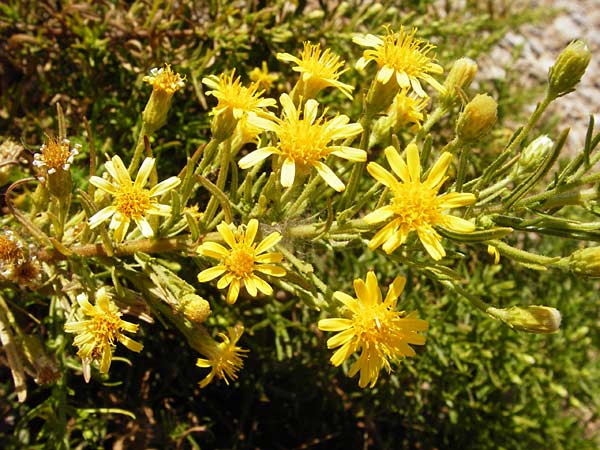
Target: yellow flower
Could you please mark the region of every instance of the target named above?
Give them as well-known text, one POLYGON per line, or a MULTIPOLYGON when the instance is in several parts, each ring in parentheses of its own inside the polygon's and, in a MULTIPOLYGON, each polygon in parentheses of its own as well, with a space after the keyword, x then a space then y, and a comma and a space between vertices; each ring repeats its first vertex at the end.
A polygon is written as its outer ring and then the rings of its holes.
POLYGON ((397 300, 404 288, 407 279, 400 276, 396 277, 390 286, 384 301, 374 272, 369 271, 366 277, 366 282, 361 279, 354 279, 354 287, 357 299, 337 290, 333 297, 343 303, 349 311, 350 318, 336 318, 319 320, 318 326, 322 331, 339 332, 327 340, 327 347, 330 349, 339 347, 330 359, 334 366, 339 366, 355 352, 360 351, 360 355, 350 368, 348 376, 352 377, 360 371, 359 386, 364 388, 368 383, 372 388, 376 383, 381 369, 391 370, 389 359, 416 356, 410 345, 424 345, 426 338, 417 332, 428 330, 428 322, 417 318, 417 312, 407 314, 403 311, 396 311, 397 300))
POLYGON ((416 29, 407 34, 401 26, 399 33, 394 33, 386 27, 387 35, 380 37, 370 34, 354 37, 352 41, 360 45, 373 48, 364 51, 363 56, 356 62, 356 68, 362 70, 371 61, 375 61, 379 68, 376 80, 382 84, 386 84, 394 76, 399 88, 407 88, 412 87, 418 96, 423 97, 427 95, 421 85, 420 80, 425 81, 440 92, 444 90, 443 86, 430 75, 443 73, 443 68, 434 62, 435 57, 429 55, 436 46, 415 37, 416 29))
POLYGON ((392 146, 385 149, 386 158, 397 178, 374 161, 368 164, 367 170, 375 179, 389 188, 393 196, 391 203, 368 214, 363 218, 370 224, 392 220, 374 235, 369 244, 370 250, 381 246, 386 253, 391 253, 405 242, 410 232, 416 230, 421 242, 432 258, 439 261, 446 253, 441 244, 441 238, 433 227, 439 225, 458 232, 472 232, 475 228, 474 224, 464 219, 445 214, 445 210, 472 204, 476 197, 470 193, 447 193, 437 196, 438 191, 446 179, 445 174, 452 160, 452 155, 445 151, 431 169, 427 179, 421 183, 421 170, 419 152, 415 144, 411 142, 406 149, 407 163, 392 146))
POLYGON ((116 340, 120 342, 133 352, 139 352, 143 349, 143 345, 131 339, 121 332, 136 333, 139 325, 128 322, 121 319, 121 313, 104 288, 100 288, 95 295, 95 306, 90 303, 84 293, 76 297, 82 313, 90 318, 66 323, 64 328, 67 333, 75 333, 74 343, 79 349, 77 354, 83 360, 85 380, 89 380, 89 366, 92 361, 100 361, 100 373, 107 373, 111 364, 113 348, 116 340))
POLYGON ((249 74, 249 79, 258 84, 259 88, 265 91, 269 91, 274 81, 278 78, 277 74, 271 73, 268 68, 266 61, 262 61, 261 68, 255 67, 249 74))
POLYGON ((208 241, 199 246, 197 250, 201 255, 222 260, 220 264, 198 273, 198 282, 207 282, 221 276, 217 284, 219 290, 229 286, 226 300, 230 304, 235 303, 238 297, 242 282, 250 296, 255 297, 259 291, 266 295, 271 295, 273 291, 271 286, 254 272, 258 272, 272 276, 281 277, 287 273, 282 267, 273 264, 282 261, 283 255, 278 252, 265 252, 281 240, 281 236, 278 232, 274 232, 269 235, 257 245, 254 241, 258 230, 258 223, 257 219, 251 219, 246 227, 240 226, 234 231, 224 222, 217 226, 218 231, 231 250, 217 243, 208 241))
POLYGON ((274 118, 270 119, 252 116, 247 121, 265 130, 275 132, 278 138, 278 145, 259 148, 245 156, 239 161, 239 165, 242 169, 246 169, 257 164, 273 154, 281 155, 284 159, 281 171, 281 185, 285 187, 292 186, 297 168, 304 171, 313 166, 322 178, 334 189, 339 192, 345 190, 345 185, 322 160, 326 158, 331 154, 352 161, 366 161, 367 153, 363 150, 343 145, 330 145, 331 142, 353 137, 362 132, 362 126, 357 123, 349 123, 349 118, 344 115, 339 115, 330 120, 325 119, 323 115, 317 118, 319 103, 313 99, 309 99, 304 106, 303 118, 301 118, 301 106, 297 110, 288 94, 282 94, 280 99, 283 109, 284 119, 274 118))
POLYGON ((334 54, 328 49, 321 52, 320 44, 312 44, 308 41, 303 43, 303 49, 300 58, 294 56, 288 53, 278 53, 276 58, 282 61, 297 63, 293 70, 302 73, 296 88, 297 93, 305 99, 314 98, 319 91, 324 88, 329 86, 337 88, 348 98, 352 100, 352 96, 353 86, 338 81, 339 76, 346 70, 338 71, 344 64, 344 60, 341 60, 339 56, 334 54))
POLYGON ((171 208, 167 205, 159 204, 157 198, 174 188, 180 183, 180 179, 174 176, 167 179, 149 189, 143 189, 155 164, 154 158, 145 158, 133 183, 127 170, 119 156, 115 156, 105 164, 106 169, 114 181, 110 182, 102 178, 95 176, 90 177, 90 183, 103 191, 112 195, 114 199, 112 204, 100 210, 89 219, 89 226, 93 229, 112 217, 110 228, 115 230, 114 235, 115 241, 120 242, 124 239, 131 221, 134 221, 144 237, 152 237, 154 232, 146 216, 150 215, 169 216, 171 208))
POLYGON ((143 81, 148 83, 154 88, 152 89, 172 96, 178 90, 184 87, 185 76, 184 78, 179 74, 171 70, 171 66, 169 64, 165 64, 163 68, 154 68, 150 70, 150 75, 143 78, 143 81))
POLYGON ((243 86, 239 76, 235 77, 235 68, 229 73, 224 73, 219 76, 212 75, 202 79, 202 82, 212 90, 206 93, 215 97, 219 100, 217 106, 213 108, 210 114, 215 116, 212 127, 213 134, 219 139, 224 139, 230 136, 240 119, 248 113, 261 114, 265 113, 265 109, 276 104, 276 100, 269 98, 261 98, 264 91, 259 89, 260 84, 256 82, 247 87, 243 86))
POLYGON ((220 332, 218 336, 222 338, 222 343, 215 343, 205 350, 207 358, 198 358, 196 365, 203 368, 211 368, 210 373, 198 384, 202 388, 207 386, 215 376, 224 380, 227 385, 229 384, 228 378, 232 380, 236 380, 238 371, 242 368, 243 364, 242 358, 246 356, 242 353, 249 351, 236 346, 237 343, 243 333, 245 328, 239 324, 234 327, 228 329, 228 336, 220 332))
POLYGON ((398 132, 405 126, 412 123, 415 129, 419 129, 425 116, 422 111, 426 108, 429 102, 429 98, 420 98, 412 94, 408 94, 408 89, 403 89, 396 95, 388 113, 392 120, 394 131, 398 132))

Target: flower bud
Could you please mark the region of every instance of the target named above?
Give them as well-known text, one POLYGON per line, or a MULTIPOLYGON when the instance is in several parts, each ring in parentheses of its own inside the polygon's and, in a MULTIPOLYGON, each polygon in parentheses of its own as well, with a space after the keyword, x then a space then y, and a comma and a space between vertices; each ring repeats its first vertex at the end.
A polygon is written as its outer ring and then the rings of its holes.
POLYGON ((542 135, 531 142, 522 152, 518 163, 515 167, 518 173, 529 172, 533 171, 539 166, 546 155, 553 147, 554 143, 547 135, 542 135))
POLYGON ((459 90, 464 90, 471 84, 477 72, 478 68, 476 62, 469 58, 464 57, 455 61, 452 66, 443 85, 444 89, 441 95, 442 102, 449 104, 453 103, 457 99, 459 90))
POLYGON ((553 98, 559 97, 575 90, 575 86, 579 83, 591 59, 591 53, 587 45, 582 40, 575 40, 568 45, 559 55, 554 65, 550 67, 548 76, 549 82, 548 89, 549 95, 553 98))
POLYGON ((394 77, 391 77, 386 83, 382 83, 375 78, 372 83, 367 93, 366 100, 366 107, 365 111, 367 115, 372 117, 386 110, 392 103, 399 90, 398 84, 394 77))
POLYGON ((568 266, 569 270, 579 275, 590 277, 600 277, 600 247, 590 247, 588 248, 580 249, 571 254, 567 259, 568 266))
POLYGON ((533 333, 540 333, 545 334, 557 332, 560 328, 561 318, 560 312, 555 308, 539 305, 535 305, 524 307, 516 306, 509 308, 498 308, 490 307, 485 311, 492 317, 502 321, 515 330, 533 333))
POLYGON ((497 103, 493 98, 486 94, 478 94, 468 103, 458 119, 456 127, 456 132, 459 138, 465 142, 477 141, 490 132, 496 121, 497 117, 497 103))
POLYGON ((197 295, 189 293, 191 294, 185 294, 182 299, 183 309, 184 314, 187 319, 196 324, 200 324, 206 321, 211 312, 209 302, 197 295))

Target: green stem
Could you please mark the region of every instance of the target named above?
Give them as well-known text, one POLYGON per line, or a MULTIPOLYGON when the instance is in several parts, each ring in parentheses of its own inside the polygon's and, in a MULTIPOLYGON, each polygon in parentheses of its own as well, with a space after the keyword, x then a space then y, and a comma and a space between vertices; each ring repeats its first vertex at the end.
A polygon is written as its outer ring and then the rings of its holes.
MULTIPOLYGON (((361 176, 367 163, 366 161, 354 163, 350 177, 344 192, 339 202, 339 211, 346 209, 353 201, 356 195, 361 176)), ((361 124, 363 128, 363 132, 360 143, 359 148, 367 151, 368 149, 370 135, 373 122, 373 116, 369 116, 365 115, 361 121, 361 124)))
POLYGON ((134 173, 135 173, 139 166, 145 145, 144 144, 144 137, 147 131, 146 127, 145 122, 142 121, 142 125, 140 131, 138 135, 138 139, 136 145, 133 156, 128 169, 129 175, 133 178, 134 173))

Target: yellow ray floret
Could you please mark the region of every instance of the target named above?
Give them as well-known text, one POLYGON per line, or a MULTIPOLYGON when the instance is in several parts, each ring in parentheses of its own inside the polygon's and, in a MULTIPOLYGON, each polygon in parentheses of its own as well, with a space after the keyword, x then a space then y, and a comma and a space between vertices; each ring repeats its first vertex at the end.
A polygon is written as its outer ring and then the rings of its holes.
POLYGON ((404 288, 407 279, 400 276, 396 277, 390 286, 384 301, 374 272, 369 271, 365 280, 354 279, 354 287, 357 297, 353 297, 340 291, 334 292, 334 298, 343 303, 349 311, 345 318, 322 319, 317 323, 320 330, 338 333, 327 340, 327 348, 337 348, 330 360, 334 366, 338 366, 357 352, 361 352, 357 359, 351 366, 348 374, 352 377, 360 372, 359 387, 375 386, 381 369, 391 370, 390 360, 405 357, 416 356, 410 345, 424 345, 426 338, 418 332, 427 330, 428 322, 417 318, 415 311, 407 314, 403 311, 396 311, 397 300, 404 288))
POLYGON ((288 94, 282 94, 280 99, 283 109, 283 119, 273 117, 269 119, 250 115, 248 122, 264 130, 271 131, 277 135, 278 141, 276 146, 261 147, 245 156, 239 161, 239 165, 242 169, 246 169, 259 163, 273 154, 281 155, 283 159, 281 171, 281 186, 288 187, 293 184, 297 170, 305 170, 313 166, 330 187, 339 192, 345 190, 345 185, 322 160, 331 154, 352 161, 366 161, 367 155, 365 151, 360 149, 343 145, 332 145, 333 141, 337 141, 353 137, 361 133, 363 127, 357 123, 348 123, 350 118, 341 114, 328 121, 324 116, 318 117, 318 102, 312 99, 307 101, 302 115, 301 107, 297 109, 288 94))
POLYGON ((229 286, 227 297, 227 302, 231 304, 236 303, 242 284, 251 296, 255 297, 258 291, 266 295, 271 295, 273 291, 271 286, 264 280, 258 276, 256 272, 276 277, 283 277, 286 273, 285 269, 275 264, 282 261, 283 255, 278 252, 266 252, 281 240, 281 236, 278 232, 274 232, 269 235, 258 244, 254 243, 259 224, 256 219, 251 219, 246 227, 241 226, 233 230, 224 222, 217 226, 217 230, 230 249, 218 243, 209 241, 202 244, 197 250, 201 255, 219 259, 222 263, 198 273, 198 282, 207 282, 221 276, 216 287, 223 289, 229 286))
POLYGON ((468 233, 475 229, 474 224, 464 219, 446 214, 445 210, 472 204, 476 198, 472 193, 448 193, 437 195, 446 178, 445 174, 452 160, 452 155, 445 151, 434 165, 425 181, 421 181, 421 168, 418 147, 411 142, 406 149, 407 160, 406 162, 392 146, 385 149, 386 158, 392 169, 394 175, 375 162, 368 163, 367 170, 376 180, 388 187, 393 196, 390 203, 366 215, 363 220, 371 224, 382 222, 389 222, 373 236, 369 243, 370 250, 380 247, 387 253, 391 253, 404 243, 411 231, 416 231, 421 242, 432 258, 439 261, 446 253, 441 244, 441 236, 435 231, 434 226, 443 226, 453 231, 468 233))

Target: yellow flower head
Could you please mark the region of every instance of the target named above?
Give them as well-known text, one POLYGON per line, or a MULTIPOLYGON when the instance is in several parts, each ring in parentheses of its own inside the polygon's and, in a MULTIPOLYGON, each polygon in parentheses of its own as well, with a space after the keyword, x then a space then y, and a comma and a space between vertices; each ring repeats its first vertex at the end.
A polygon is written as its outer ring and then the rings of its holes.
POLYGON ((215 97, 219 100, 217 106, 213 108, 210 114, 215 116, 212 127, 213 135, 220 139, 225 139, 233 132, 238 122, 241 118, 249 113, 256 114, 265 114, 265 109, 275 105, 276 101, 270 98, 262 98, 263 90, 259 90, 260 84, 255 82, 248 87, 243 86, 239 76, 235 77, 235 68, 229 73, 224 73, 219 76, 212 75, 202 79, 202 82, 212 90, 206 93, 215 97))
POLYGON ((328 49, 321 51, 320 44, 312 44, 308 41, 303 43, 303 50, 299 58, 287 53, 277 53, 277 59, 288 62, 292 62, 298 65, 292 69, 302 74, 297 86, 298 93, 305 99, 314 98, 319 91, 324 88, 329 86, 337 88, 348 98, 352 100, 352 96, 353 86, 338 81, 339 76, 346 70, 339 71, 344 65, 344 60, 341 60, 339 56, 334 54, 328 49))
POLYGON ((315 99, 309 99, 304 106, 303 115, 301 106, 297 109, 288 95, 283 93, 280 98, 283 109, 284 119, 274 118, 269 119, 254 116, 248 118, 248 122, 253 124, 265 130, 275 132, 278 138, 277 146, 261 147, 245 156, 239 161, 239 165, 242 169, 246 169, 257 164, 273 154, 281 155, 284 159, 281 171, 281 186, 288 187, 293 184, 297 168, 304 171, 311 167, 315 168, 320 176, 334 189, 339 192, 344 190, 345 186, 330 168, 321 161, 331 154, 352 161, 366 161, 367 153, 363 150, 343 145, 329 145, 334 141, 353 137, 362 132, 362 126, 357 123, 348 123, 350 118, 341 114, 328 121, 324 116, 317 117, 319 104, 315 99))
POLYGON ((273 264, 282 261, 283 255, 278 252, 265 252, 281 240, 281 235, 277 232, 273 232, 258 244, 254 243, 259 224, 256 219, 251 219, 246 227, 240 226, 233 231, 224 221, 216 228, 230 249, 226 248, 218 243, 209 241, 202 244, 197 250, 201 255, 219 259, 222 263, 198 273, 198 282, 206 282, 221 276, 217 284, 218 289, 223 289, 228 286, 227 301, 230 305, 235 303, 238 297, 242 282, 250 296, 255 297, 259 291, 266 295, 271 295, 273 291, 271 286, 255 273, 258 272, 272 276, 281 277, 287 273, 282 267, 273 264))
POLYGON ((249 79, 258 84, 259 88, 265 91, 269 91, 274 81, 276 81, 278 78, 277 74, 269 72, 268 66, 266 61, 262 61, 261 68, 255 67, 249 74, 249 79))
POLYGON ((369 271, 365 281, 358 279, 353 280, 357 299, 337 290, 333 297, 343 303, 349 311, 348 318, 339 318, 323 319, 318 322, 319 329, 330 332, 339 332, 327 340, 327 347, 330 349, 339 347, 330 359, 334 366, 339 366, 355 352, 360 351, 360 355, 350 368, 349 374, 350 378, 360 371, 359 387, 374 386, 383 367, 390 371, 390 359, 415 356, 415 352, 409 345, 424 345, 426 338, 417 332, 428 330, 428 322, 417 318, 416 312, 407 314, 403 311, 396 311, 397 300, 404 288, 407 279, 400 276, 396 277, 390 286, 384 301, 374 272, 369 271))
POLYGON ((398 131, 408 124, 413 124, 414 128, 419 129, 425 116, 423 112, 429 103, 429 98, 420 98, 414 95, 408 93, 408 89, 404 88, 396 95, 390 108, 389 115, 391 116, 394 130, 398 131))
POLYGON ((416 29, 407 34, 401 26, 399 33, 393 33, 388 27, 386 36, 380 37, 370 34, 354 37, 353 42, 373 49, 364 50, 363 56, 356 62, 356 68, 362 70, 371 61, 375 61, 379 68, 376 80, 382 84, 386 84, 394 76, 400 89, 412 87, 418 96, 423 97, 427 95, 421 85, 420 80, 425 81, 441 93, 444 87, 430 75, 443 73, 443 68, 434 62, 435 58, 431 54, 435 47, 431 44, 415 37, 416 29))
POLYGON ((472 204, 476 197, 470 193, 446 193, 438 196, 438 191, 447 178, 445 174, 452 160, 452 155, 445 151, 432 168, 426 180, 422 182, 419 152, 416 145, 411 142, 406 149, 407 163, 392 146, 385 149, 386 158, 398 180, 394 175, 375 162, 368 163, 367 171, 378 181, 388 187, 393 196, 391 203, 368 214, 364 218, 369 224, 390 221, 372 237, 369 243, 369 248, 374 249, 381 246, 386 253, 391 253, 405 242, 410 232, 416 230, 421 242, 432 258, 439 261, 446 253, 441 244, 441 238, 433 227, 439 225, 458 232, 472 232, 475 228, 474 224, 464 219, 446 214, 445 210, 472 204))
POLYGON ((196 365, 203 368, 211 368, 210 372, 203 380, 199 382, 199 386, 202 388, 208 385, 215 376, 224 380, 226 384, 230 384, 228 379, 237 380, 237 372, 242 368, 244 353, 248 351, 237 346, 237 343, 243 333, 244 327, 239 324, 234 327, 228 329, 229 336, 221 333, 218 335, 223 339, 221 343, 214 342, 207 350, 207 358, 198 358, 196 365))
POLYGON ((162 68, 154 68, 150 70, 150 75, 143 78, 143 81, 148 83, 152 86, 154 90, 171 96, 185 85, 185 77, 183 77, 179 74, 171 70, 171 66, 169 64, 165 64, 162 68))
MULTIPOLYGON (((82 320, 73 321, 65 324, 65 332, 70 333, 75 333, 74 343, 79 349, 77 354, 81 358, 84 365, 88 367, 92 361, 100 361, 100 373, 107 373, 111 364, 113 348, 116 340, 120 342, 133 352, 139 352, 143 349, 143 345, 126 336, 123 332, 136 333, 139 325, 128 322, 121 319, 121 313, 104 288, 100 288, 95 295, 95 305, 91 304, 85 294, 80 294, 77 298, 82 313, 89 318, 82 320)), ((83 370, 86 375, 86 382, 89 378, 89 370, 83 370)))
POLYGON ((89 228, 94 228, 112 217, 110 228, 115 230, 114 235, 115 241, 121 242, 124 238, 131 222, 134 221, 144 237, 152 237, 155 233, 147 219, 147 215, 169 216, 171 208, 167 205, 159 204, 157 198, 174 188, 180 183, 180 178, 173 176, 159 183, 150 189, 144 189, 155 163, 155 158, 145 158, 134 181, 130 177, 127 170, 119 156, 115 156, 104 165, 109 174, 113 179, 112 183, 95 175, 90 178, 90 183, 105 192, 113 196, 113 203, 97 212, 89 220, 89 228))

